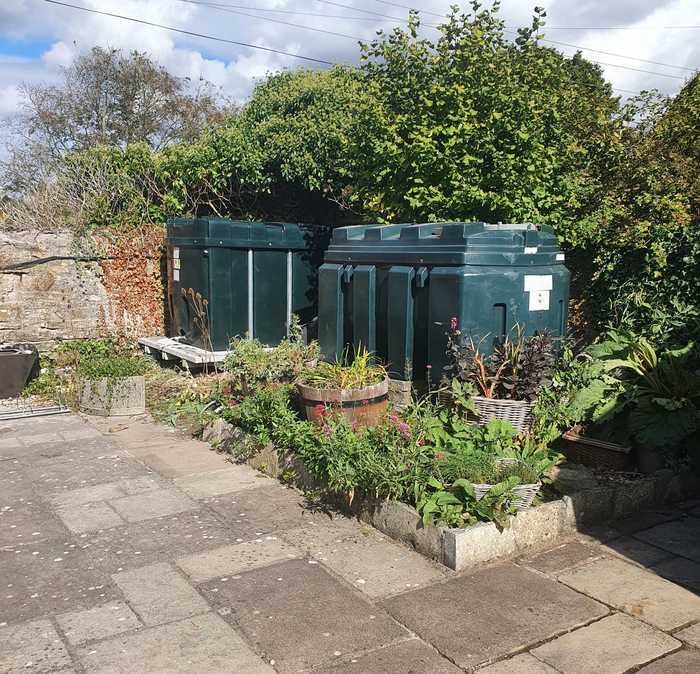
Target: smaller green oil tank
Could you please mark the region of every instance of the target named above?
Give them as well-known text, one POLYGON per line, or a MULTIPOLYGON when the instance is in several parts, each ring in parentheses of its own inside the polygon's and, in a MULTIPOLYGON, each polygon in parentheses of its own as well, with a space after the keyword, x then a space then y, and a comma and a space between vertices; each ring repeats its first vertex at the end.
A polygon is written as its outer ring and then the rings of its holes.
POLYGON ((391 377, 395 379, 438 382, 446 362, 446 335, 453 317, 462 333, 482 342, 484 350, 491 349, 496 339, 502 339, 518 326, 528 335, 546 330, 555 336, 563 336, 566 332, 570 274, 564 265, 564 258, 551 227, 528 224, 454 223, 355 226, 336 229, 319 272, 319 339, 324 359, 338 359, 348 347, 362 347, 376 354, 377 359, 387 364, 391 377))
POLYGON ((210 350, 225 350, 233 337, 246 335, 257 338, 266 345, 274 346, 287 335, 292 314, 297 314, 303 324, 316 316, 317 272, 329 238, 329 228, 312 225, 242 221, 207 218, 190 219, 177 218, 169 221, 167 229, 167 252, 168 296, 171 319, 171 337, 181 337, 186 343, 210 350))

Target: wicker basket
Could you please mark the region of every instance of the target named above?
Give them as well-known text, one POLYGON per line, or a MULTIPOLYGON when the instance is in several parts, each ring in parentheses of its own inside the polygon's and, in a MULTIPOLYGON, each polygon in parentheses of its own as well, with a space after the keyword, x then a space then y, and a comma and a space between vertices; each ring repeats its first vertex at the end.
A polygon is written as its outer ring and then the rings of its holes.
MULTIPOLYGON (((511 502, 515 507, 518 512, 530 508, 541 487, 541 482, 530 484, 524 484, 514 487, 512 491, 513 497, 511 502)), ((473 484, 476 501, 480 500, 494 485, 488 484, 473 484)))
POLYGON ((534 406, 534 402, 513 400, 493 399, 477 396, 471 398, 474 402, 478 412, 478 416, 470 412, 467 417, 481 425, 486 425, 491 419, 496 418, 510 422, 517 431, 521 433, 527 432, 531 429, 533 422, 533 416, 532 411, 534 406))
POLYGON ((595 468, 604 468, 619 471, 628 470, 631 464, 631 448, 608 442, 585 437, 579 435, 572 430, 563 434, 561 451, 571 463, 576 463, 595 468))

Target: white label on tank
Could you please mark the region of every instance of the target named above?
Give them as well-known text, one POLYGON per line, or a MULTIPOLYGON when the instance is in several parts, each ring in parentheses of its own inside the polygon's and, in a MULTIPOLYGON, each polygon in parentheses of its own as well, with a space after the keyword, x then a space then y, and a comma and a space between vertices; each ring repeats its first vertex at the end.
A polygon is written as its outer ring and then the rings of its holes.
POLYGON ((173 268, 177 270, 181 268, 181 260, 179 259, 173 259, 173 268))
POLYGON ((536 254, 538 251, 538 247, 525 247, 524 250, 524 254, 536 254))
POLYGON ((546 290, 539 290, 529 292, 529 311, 545 311, 549 310, 549 303, 550 291, 546 290))
POLYGON ((179 256, 180 250, 179 252, 179 247, 174 247, 173 250, 173 259, 179 259, 180 254, 179 256))
POLYGON ((173 280, 175 281, 179 281, 180 279, 180 273, 179 269, 174 269, 173 272, 173 280))
POLYGON ((538 291, 542 290, 551 291, 553 287, 552 275, 524 275, 524 291, 527 292, 538 291))
POLYGON ((565 259, 565 254, 563 253, 559 253, 557 254, 556 255, 556 261, 564 261, 565 259))

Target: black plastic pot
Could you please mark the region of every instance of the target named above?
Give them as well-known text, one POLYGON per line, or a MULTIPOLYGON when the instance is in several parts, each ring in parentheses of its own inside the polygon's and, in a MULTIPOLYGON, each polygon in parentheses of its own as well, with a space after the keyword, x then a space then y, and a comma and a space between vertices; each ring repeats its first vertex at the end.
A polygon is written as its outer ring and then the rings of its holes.
POLYGON ((10 345, 0 345, 0 399, 18 396, 30 380, 39 374, 39 354, 34 346, 22 344, 10 345))

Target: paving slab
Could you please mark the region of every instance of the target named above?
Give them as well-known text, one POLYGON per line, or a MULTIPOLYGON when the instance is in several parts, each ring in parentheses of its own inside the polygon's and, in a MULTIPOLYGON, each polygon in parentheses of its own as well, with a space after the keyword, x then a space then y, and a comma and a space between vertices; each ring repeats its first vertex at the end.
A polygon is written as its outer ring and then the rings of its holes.
POLYGON ((211 451, 207 444, 194 441, 188 442, 180 441, 163 446, 148 448, 148 453, 141 454, 132 449, 127 450, 138 457, 141 462, 165 477, 176 478, 220 469, 228 465, 223 456, 211 451))
POLYGON ((624 537, 609 542, 601 547, 601 551, 605 553, 617 556, 645 567, 650 567, 663 561, 668 560, 674 557, 672 553, 632 537, 624 537))
POLYGON ((0 464, 3 468, 0 472, 0 508, 7 506, 13 506, 30 501, 39 500, 36 492, 33 487, 32 481, 28 478, 19 462, 15 460, 3 460, 0 464))
POLYGON ((303 526, 280 532, 281 536, 293 543, 296 547, 313 555, 328 545, 339 544, 347 540, 362 538, 368 538, 378 533, 371 526, 353 519, 340 516, 332 519, 325 516, 321 519, 305 522, 303 526))
POLYGON ((700 619, 700 597, 687 590, 657 576, 653 573, 618 559, 609 558, 599 560, 563 573, 558 576, 560 581, 579 591, 651 624, 663 630, 670 630, 700 619))
POLYGON ((205 498, 258 487, 267 482, 271 482, 271 479, 246 465, 238 465, 230 464, 227 467, 212 471, 187 476, 175 479, 176 486, 193 498, 205 498))
POLYGON ((688 674, 700 672, 700 652, 696 651, 682 650, 660 659, 644 667, 638 671, 644 674, 688 674))
POLYGON ((118 482, 111 482, 102 484, 94 485, 73 490, 62 492, 51 497, 51 503, 56 507, 73 507, 99 501, 104 501, 119 498, 125 496, 126 492, 121 488, 118 482))
POLYGON ((37 492, 50 497, 62 492, 72 491, 79 488, 112 482, 127 477, 136 477, 144 474, 147 470, 135 462, 123 452, 112 452, 100 445, 101 453, 92 453, 77 451, 68 458, 36 460, 25 467, 26 474, 33 483, 37 492))
POLYGON ((116 635, 139 628, 143 625, 126 603, 119 601, 114 601, 89 609, 70 612, 58 615, 56 619, 62 631, 71 645, 78 645, 91 640, 100 639, 116 635))
POLYGON ((155 473, 151 473, 143 476, 121 479, 118 484, 120 489, 127 495, 134 495, 159 489, 166 487, 168 483, 155 473))
POLYGON ((105 502, 94 502, 81 505, 58 508, 56 514, 71 532, 79 534, 95 532, 124 524, 124 520, 105 502))
POLYGON ((356 655, 349 657, 338 663, 314 669, 314 674, 421 674, 458 674, 462 671, 421 640, 415 638, 375 650, 363 655, 356 655))
POLYGON ((686 628, 674 634, 675 637, 696 648, 700 649, 700 622, 694 625, 686 628))
POLYGON ((55 431, 54 432, 34 433, 22 435, 22 444, 27 447, 38 446, 42 446, 66 442, 64 438, 59 432, 55 431))
POLYGON ((678 520, 672 521, 635 534, 635 537, 671 552, 677 555, 686 557, 700 563, 700 518, 689 517, 678 520))
POLYGON ((685 558, 676 557, 658 564, 651 569, 660 576, 675 583, 683 586, 697 593, 700 592, 700 563, 695 562, 685 558))
POLYGON ((558 674, 558 671, 538 659, 529 653, 523 653, 506 660, 479 669, 477 674, 558 674))
POLYGON ((226 581, 214 580, 199 587, 207 598, 237 626, 266 660, 274 660, 278 672, 291 672, 324 664, 331 664, 341 656, 377 648, 407 637, 408 633, 380 608, 372 605, 360 595, 332 576, 318 564, 311 564, 305 560, 292 560, 253 570, 226 581))
POLYGON ((217 673, 274 674, 274 669, 264 662, 248 647, 240 636, 220 618, 212 614, 206 614, 101 642, 78 651, 79 657, 86 671, 104 674, 152 674, 156 672, 176 672, 180 674, 201 674, 205 672, 217 673))
POLYGON ((0 547, 17 545, 57 539, 63 540, 70 534, 61 521, 43 504, 35 502, 20 502, 15 504, 0 507, 0 547))
POLYGON ((601 556, 601 551, 592 546, 586 545, 577 541, 570 541, 539 554, 518 558, 517 563, 537 570, 543 573, 555 575, 562 571, 597 558, 601 556))
POLYGON ((268 536, 256 540, 234 544, 181 558, 177 560, 178 566, 196 583, 227 575, 238 574, 256 568, 278 562, 301 557, 301 553, 297 549, 275 536, 268 536))
POLYGON ((17 622, 55 613, 91 607, 121 597, 119 590, 88 550, 81 549, 79 544, 74 538, 63 541, 51 541, 0 549, 0 574, 2 581, 0 588, 0 622, 17 622))
POLYGON ((605 674, 622 674, 634 667, 640 666, 675 650, 682 646, 679 641, 641 622, 623 614, 614 614, 592 624, 569 633, 534 649, 532 653, 539 659, 546 662, 564 674, 589 674, 593 672, 605 672, 605 674))
POLYGON ((38 620, 0 628, 0 672, 11 674, 22 672, 54 672, 60 668, 70 668, 73 664, 63 643, 50 621, 46 620, 38 620))
POLYGON ((374 532, 367 536, 355 536, 340 542, 334 542, 313 550, 312 556, 347 580, 364 593, 373 598, 381 598, 434 583, 445 578, 446 573, 436 564, 414 551, 374 532))
POLYGON ((398 620, 464 669, 508 656, 533 644, 607 614, 608 609, 600 604, 532 571, 510 564, 505 563, 387 600, 383 604, 398 620))
POLYGON ((172 561, 191 553, 200 552, 225 545, 231 541, 231 532, 211 512, 195 510, 125 525, 88 536, 81 541, 89 547, 92 553, 109 574, 163 561, 172 561))
POLYGON ((172 488, 150 491, 109 501, 109 505, 125 520, 129 522, 136 522, 171 515, 198 508, 198 504, 180 491, 172 488))
POLYGON ((304 496, 295 489, 287 488, 272 480, 267 479, 256 482, 257 487, 205 500, 204 504, 220 515, 238 536, 245 539, 254 538, 262 534, 268 534, 302 526, 310 522, 321 523, 331 521, 327 515, 319 512, 314 512, 307 508, 304 496))
POLYGON ((207 611, 209 607, 203 598, 197 592, 174 568, 164 562, 114 574, 112 578, 122 591, 127 600, 146 625, 156 625, 177 620, 207 611))

